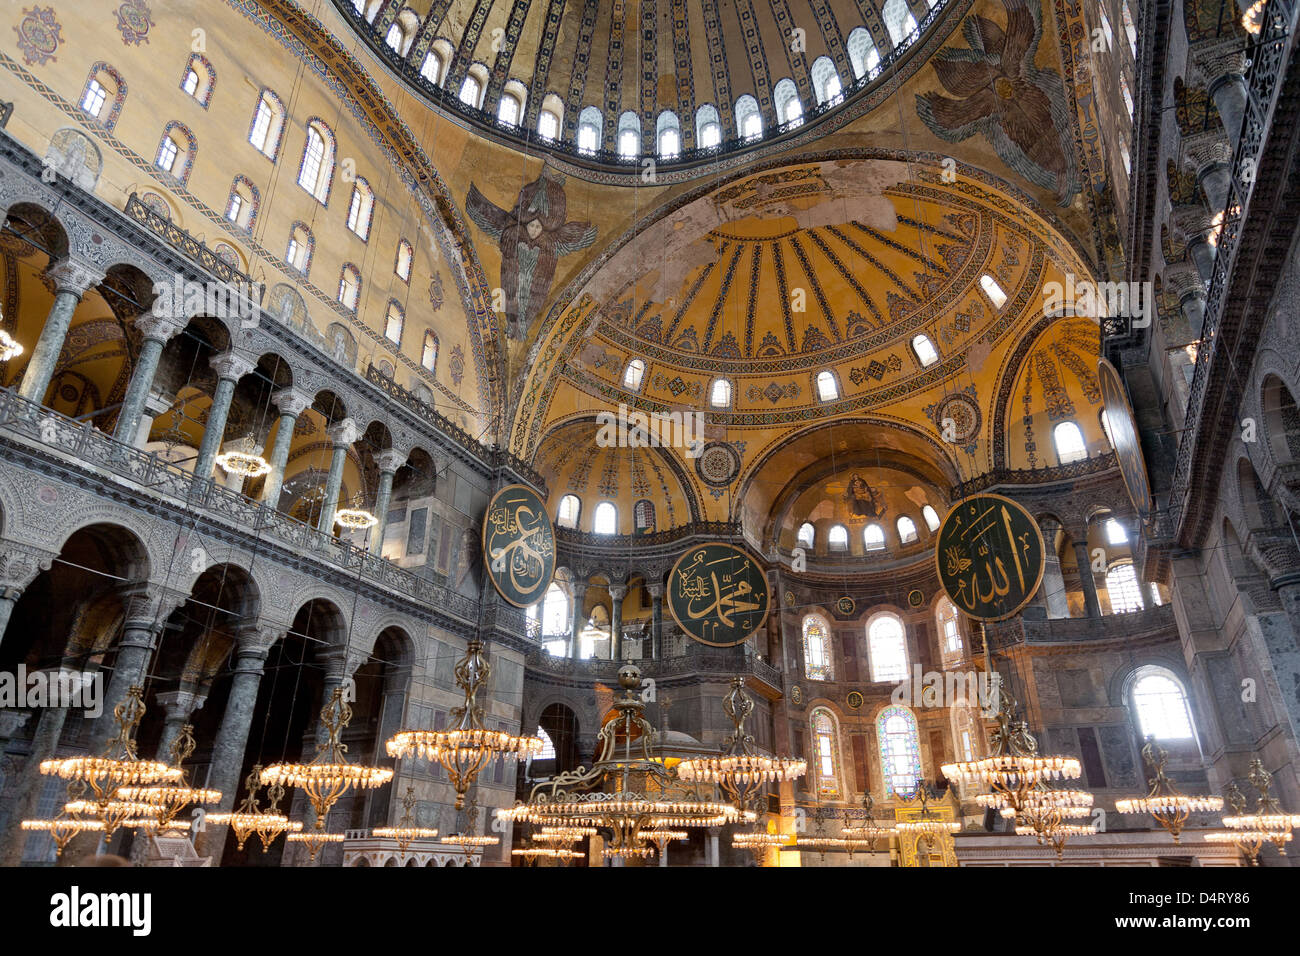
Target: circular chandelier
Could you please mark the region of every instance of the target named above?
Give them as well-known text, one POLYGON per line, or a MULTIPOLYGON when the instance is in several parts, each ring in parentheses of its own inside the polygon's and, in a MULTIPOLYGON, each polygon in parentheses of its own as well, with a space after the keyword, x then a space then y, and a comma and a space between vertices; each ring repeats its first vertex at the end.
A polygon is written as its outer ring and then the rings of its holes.
POLYGON ((527 801, 496 812, 499 819, 557 828, 579 827, 613 831, 606 856, 630 858, 644 857, 655 831, 709 828, 737 822, 751 823, 758 817, 754 812, 723 801, 713 792, 700 792, 701 780, 687 781, 649 752, 656 731, 643 714, 645 705, 640 695, 641 673, 635 665, 624 664, 617 673, 622 693, 612 704, 617 716, 605 722, 599 732, 600 754, 590 769, 582 768, 536 782, 527 801))
POLYGON ((165 830, 172 827, 178 814, 187 805, 217 804, 223 796, 219 790, 191 787, 188 782, 187 774, 182 765, 193 753, 196 748, 192 725, 188 723, 182 726, 170 749, 174 767, 181 770, 181 777, 173 784, 157 784, 145 787, 123 787, 118 790, 117 797, 124 800, 140 802, 156 808, 156 821, 159 830, 165 830))
POLYGON ((219 454, 215 460, 216 464, 229 474, 245 478, 258 478, 270 473, 272 465, 259 455, 231 451, 219 454))
POLYGON ((321 850, 326 844, 341 843, 345 840, 345 834, 325 832, 317 826, 310 829, 302 829, 289 833, 286 838, 286 842, 301 843, 308 849, 309 861, 314 861, 321 850))
POLYGON ((85 756, 49 759, 41 762, 39 769, 41 774, 55 776, 87 785, 94 794, 94 801, 87 801, 87 811, 95 813, 104 826, 105 840, 132 815, 124 810, 117 796, 119 788, 160 783, 173 784, 182 779, 182 771, 159 761, 143 760, 138 757, 134 735, 145 712, 142 685, 131 685, 124 698, 114 709, 114 716, 118 724, 118 734, 108 742, 103 755, 96 757, 85 756))
POLYGON ((0 362, 6 362, 22 354, 24 350, 23 346, 15 340, 4 330, 0 329, 0 362))
POLYGON ((267 794, 269 803, 265 811, 261 810, 255 795, 260 786, 262 767, 256 764, 244 782, 248 794, 238 808, 232 812, 209 813, 206 818, 207 822, 218 825, 229 825, 235 835, 238 849, 242 851, 249 836, 256 834, 261 842, 264 854, 268 851, 272 842, 281 834, 300 832, 304 824, 298 821, 292 821, 278 810, 279 800, 283 798, 285 791, 281 785, 268 786, 267 794))
POLYGON ((432 839, 438 836, 438 829, 415 826, 413 811, 415 805, 414 786, 408 786, 403 801, 404 813, 397 826, 376 828, 372 831, 373 835, 381 838, 394 839, 397 843, 400 851, 404 854, 414 840, 432 839))
POLYGON ((753 737, 745 732, 745 722, 753 712, 754 702, 744 691, 744 676, 731 678, 731 689, 723 700, 723 710, 733 723, 733 733, 724 740, 725 751, 719 756, 694 758, 681 761, 676 768, 679 777, 686 782, 699 781, 716 784, 731 800, 737 809, 744 810, 757 800, 769 783, 790 781, 804 775, 807 767, 805 759, 766 756, 758 753, 754 746, 753 737))
MULTIPOLYGON (((270 786, 295 786, 305 792, 315 812, 314 831, 319 835, 325 835, 327 815, 336 802, 351 788, 376 789, 390 781, 395 773, 391 769, 353 765, 345 760, 346 747, 341 743, 341 732, 349 725, 352 715, 351 707, 344 701, 343 688, 334 688, 331 699, 320 713, 321 724, 327 731, 327 737, 318 747, 317 754, 309 764, 286 763, 273 765, 261 771, 261 782, 270 786)), ((315 843, 300 839, 294 842, 307 842, 312 860, 324 842, 338 842, 331 839, 315 843)))
POLYGON ((888 838, 896 832, 896 824, 879 822, 873 817, 874 798, 869 792, 863 795, 863 817, 851 816, 847 810, 845 824, 840 833, 851 841, 869 844, 870 852, 875 852, 876 842, 882 837, 888 838))
POLYGON ((20 827, 22 831, 48 832, 56 847, 56 858, 59 857, 72 839, 83 832, 102 832, 105 828, 104 823, 98 819, 75 818, 67 815, 66 809, 51 819, 29 819, 21 821, 20 827))
POLYGON ((1248 779, 1258 792, 1257 805, 1254 813, 1246 813, 1246 800, 1233 781, 1227 789, 1227 802, 1235 813, 1223 817, 1222 823, 1229 831, 1206 834, 1206 841, 1218 843, 1233 843, 1246 855, 1251 865, 1258 865, 1258 855, 1265 845, 1272 844, 1282 857, 1286 855, 1286 844, 1293 840, 1292 830, 1300 826, 1300 814, 1285 813, 1276 798, 1270 794, 1272 776, 1264 767, 1261 760, 1257 757, 1252 760, 1248 779))
POLYGON ((399 758, 414 756, 439 762, 448 773, 456 794, 455 809, 464 808, 464 797, 482 769, 496 759, 529 758, 541 752, 543 743, 540 737, 510 734, 487 729, 483 722, 484 711, 477 701, 477 693, 486 686, 492 669, 482 653, 484 644, 475 638, 468 643, 466 655, 457 662, 455 672, 458 686, 465 692, 464 704, 450 711, 452 726, 445 730, 403 730, 387 741, 386 748, 390 757, 399 758))
POLYGON ((1142 751, 1143 758, 1155 775, 1149 779, 1149 794, 1144 797, 1117 800, 1115 805, 1118 812, 1125 814, 1150 814, 1160 826, 1170 833, 1175 844, 1179 844, 1181 832, 1193 812, 1212 812, 1223 810, 1224 798, 1212 796, 1187 796, 1178 791, 1165 772, 1168 755, 1167 751, 1157 745, 1153 737, 1148 737, 1142 751))
POLYGON ((362 509, 354 509, 350 508, 339 510, 335 515, 335 523, 348 530, 367 530, 378 524, 378 518, 371 513, 362 509))
POLYGON ((539 859, 552 859, 564 861, 565 866, 571 860, 581 859, 585 857, 584 853, 571 849, 537 845, 511 850, 512 856, 524 858, 527 863, 533 864, 539 859))

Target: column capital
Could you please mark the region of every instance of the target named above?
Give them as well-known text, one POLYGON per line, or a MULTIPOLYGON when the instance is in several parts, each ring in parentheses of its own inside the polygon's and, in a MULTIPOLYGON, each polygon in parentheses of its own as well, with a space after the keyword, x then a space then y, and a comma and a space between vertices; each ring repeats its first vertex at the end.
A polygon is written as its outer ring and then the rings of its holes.
POLYGON ((1177 263, 1166 268, 1164 274, 1165 279, 1171 291, 1178 295, 1180 302, 1189 297, 1205 300, 1206 296, 1205 285, 1195 267, 1187 263, 1177 263))
POLYGON ((616 601, 622 601, 626 596, 628 588, 626 584, 611 584, 606 588, 612 599, 616 601))
POLYGON ((22 592, 42 571, 50 568, 57 554, 29 547, 8 543, 0 551, 0 590, 22 592))
POLYGON ((328 427, 326 433, 335 447, 348 446, 355 442, 360 436, 361 432, 355 421, 350 418, 345 418, 328 427))
POLYGON ((1217 129, 1182 137, 1180 151, 1184 163, 1194 169, 1198 178, 1214 167, 1230 165, 1232 157, 1232 148, 1225 135, 1217 129))
POLYGON ((313 397, 305 391, 291 387, 277 390, 271 397, 271 401, 277 408, 281 415, 290 416, 296 418, 302 415, 313 404, 313 397))
POLYGON ((584 580, 572 580, 570 583, 570 588, 575 596, 580 596, 585 594, 589 586, 588 582, 584 580))
POLYGON ((72 294, 80 298, 90 289, 104 280, 106 273, 98 266, 85 260, 70 256, 52 264, 45 273, 55 284, 56 292, 72 294))
POLYGON ((658 600, 664 596, 665 588, 663 582, 646 582, 644 586, 652 598, 658 600))
POLYGON ((408 456, 403 452, 393 449, 388 449, 374 456, 381 473, 393 474, 405 464, 408 456))
POLYGON ((1190 241, 1206 239, 1211 229, 1211 221, 1207 212, 1201 205, 1180 205, 1172 208, 1170 218, 1179 232, 1190 241))
POLYGON ((156 418, 168 412, 174 404, 175 396, 159 390, 155 389, 149 392, 145 400, 144 409, 145 413, 156 418))
POLYGON ((244 357, 233 352, 225 352, 212 358, 209 365, 217 374, 219 379, 237 381, 254 370, 255 364, 244 357))
POLYGON ((133 324, 136 329, 140 331, 145 340, 153 341, 164 344, 182 331, 184 324, 169 316, 147 312, 134 319, 133 324))
POLYGON ((1207 90, 1212 92, 1215 87, 1226 80, 1234 78, 1243 79, 1247 68, 1248 59, 1238 37, 1231 36, 1227 38, 1195 42, 1189 45, 1189 54, 1196 67, 1204 77, 1207 90))
POLYGON ((1054 533, 1062 528, 1062 523, 1057 519, 1049 516, 1045 516, 1037 521, 1041 532, 1042 532, 1045 538, 1049 533, 1054 533))
POLYGON ((236 657, 259 657, 264 660, 275 643, 285 637, 286 633, 284 628, 260 624, 247 624, 236 631, 236 657))
POLYGON ((170 692, 155 694, 154 699, 158 705, 164 708, 168 719, 183 718, 189 717, 194 711, 201 709, 206 700, 207 695, 185 690, 177 690, 170 692))

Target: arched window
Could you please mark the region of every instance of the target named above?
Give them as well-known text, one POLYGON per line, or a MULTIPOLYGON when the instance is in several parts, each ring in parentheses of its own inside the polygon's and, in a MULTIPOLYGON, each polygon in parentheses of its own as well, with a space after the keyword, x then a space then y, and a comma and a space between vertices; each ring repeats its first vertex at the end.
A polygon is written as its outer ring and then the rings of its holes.
POLYGON ((226 219, 238 228, 251 231, 255 227, 260 204, 260 193, 255 185, 243 175, 235 177, 229 194, 226 211, 226 219))
POLYGON ((929 337, 923 334, 917 334, 911 341, 911 345, 918 361, 923 368, 929 367, 939 362, 939 356, 935 347, 929 337))
POLYGON ((1098 4, 1097 7, 1100 18, 1101 28, 1106 41, 1106 48, 1109 52, 1113 47, 1113 33, 1111 25, 1105 11, 1104 4, 1098 4))
POLYGON ((812 763, 815 769, 815 780, 818 795, 826 797, 838 797, 840 793, 839 772, 839 747, 836 723, 831 713, 823 708, 817 708, 810 716, 814 755, 812 763))
POLYGON ((907 516, 900 516, 897 520, 896 524, 901 544, 908 544, 918 540, 918 533, 915 524, 911 518, 907 516))
POLYGON ((1139 731, 1143 737, 1152 737, 1158 740, 1186 740, 1195 736, 1186 692, 1182 683, 1172 672, 1162 667, 1148 665, 1139 669, 1132 687, 1132 695, 1139 731))
POLYGON ((390 301, 386 312, 384 333, 385 337, 392 343, 400 346, 404 327, 405 317, 403 308, 395 301, 390 301))
POLYGON ((714 379, 710 389, 710 405, 715 408, 729 408, 732 400, 732 386, 729 380, 724 378, 714 379))
POLYGON ((1128 534, 1123 525, 1120 521, 1114 518, 1108 518, 1104 525, 1107 543, 1111 545, 1124 545, 1129 543, 1128 534))
POLYGON ((681 131, 678 117, 671 111, 662 111, 657 120, 656 136, 657 154, 662 159, 671 160, 679 157, 681 148, 681 131))
POLYGON ((609 502, 600 502, 596 507, 593 519, 593 533, 600 535, 614 535, 618 532, 617 511, 614 505, 609 502))
POLYGON ((962 651, 963 646, 957 609, 948 598, 944 597, 939 600, 936 609, 936 620, 943 655, 956 655, 962 651))
POLYGON ((564 528, 576 529, 578 524, 581 506, 580 498, 571 494, 567 494, 561 498, 557 512, 557 524, 564 528))
POLYGON ((828 370, 819 371, 816 382, 819 400, 826 402, 835 400, 839 397, 838 384, 833 373, 828 370))
POLYGON ((540 137, 551 142, 558 139, 560 130, 560 117, 550 109, 543 109, 538 115, 538 132, 540 137))
POLYGON ((305 224, 300 222, 294 224, 291 230, 285 257, 286 263, 304 275, 309 273, 312 258, 314 251, 314 239, 310 231, 305 224))
POLYGON ((869 552, 884 550, 886 546, 885 535, 883 529, 879 524, 873 523, 868 523, 863 530, 863 535, 864 549, 869 552))
POLYGON ((798 545, 802 547, 810 549, 814 546, 815 538, 815 529, 812 523, 805 522, 799 527, 796 538, 798 545))
POLYGON ((709 103, 699 107, 696 112, 696 139, 698 147, 704 149, 710 149, 718 147, 721 143, 722 137, 722 129, 718 109, 709 103))
POLYGON ((818 615, 810 614, 804 617, 802 624, 805 672, 807 679, 823 681, 833 680, 832 646, 829 627, 825 619, 818 615))
POLYGON ((756 99, 752 95, 746 94, 737 99, 734 110, 736 125, 739 135, 746 140, 760 139, 764 131, 761 113, 756 99))
POLYGON ((616 142, 618 156, 625 158, 634 158, 640 154, 641 146, 641 130, 640 121, 636 113, 628 111, 621 115, 618 122, 616 142))
POLYGON ((440 56, 434 51, 429 51, 425 56, 420 69, 420 76, 435 86, 441 83, 443 72, 443 62, 440 56))
POLYGON ((790 78, 784 78, 777 83, 773 90, 773 100, 779 122, 796 126, 801 125, 803 114, 803 108, 795 83, 790 78))
POLYGON ((413 256, 413 246, 404 238, 399 241, 396 251, 394 273, 405 282, 409 282, 412 274, 413 256))
POLYGON ((872 679, 876 682, 901 682, 908 677, 908 658, 905 633, 902 621, 892 613, 885 612, 874 616, 868 624, 867 630, 872 679))
POLYGON ((631 359, 625 368, 623 379, 623 384, 625 388, 634 391, 639 391, 645 371, 645 363, 640 359, 631 359))
POLYGON ((363 240, 367 241, 374 213, 374 192, 364 178, 358 177, 355 182, 349 209, 347 221, 347 228, 363 240))
POLYGON ((879 742, 886 796, 897 794, 909 798, 915 793, 922 773, 917 726, 914 715, 907 707, 895 705, 883 709, 877 717, 877 734, 879 742))
POLYGON ((1140 586, 1137 580, 1133 564, 1128 562, 1113 564, 1107 571, 1105 580, 1112 613, 1127 613, 1142 610, 1140 586))
POLYGON ((634 506, 634 529, 636 534, 646 534, 653 533, 656 529, 656 519, 654 503, 645 498, 636 502, 634 506))
POLYGON ((110 132, 114 127, 125 101, 127 85, 117 70, 105 62, 99 62, 92 67, 87 79, 80 103, 82 110, 99 121, 110 132))
POLYGON ((840 96, 842 89, 841 83, 834 64, 828 56, 823 56, 815 60, 810 71, 813 85, 819 104, 824 104, 831 101, 840 96))
POLYGON ((906 0, 886 0, 882 12, 882 16, 894 47, 899 47, 917 28, 917 24, 907 5, 906 0))
POLYGON ((192 53, 182 76, 181 87, 183 91, 192 97, 205 109, 209 106, 215 88, 216 72, 207 59, 198 53, 192 53))
POLYGON ((404 39, 401 27, 395 22, 390 25, 385 38, 385 44, 392 50, 400 54, 402 50, 404 39))
MULTIPOLYGON (((542 742, 542 748, 532 759, 539 761, 556 759, 556 752, 553 741, 543 728, 539 725, 535 734, 542 742)), ((551 649, 548 644, 548 651, 551 649)))
POLYGON ((1106 438, 1109 447, 1114 448, 1114 442, 1106 409, 1102 409, 1099 416, 1099 420, 1104 434, 1106 438))
POLYGON ((1056 425, 1053 431, 1053 440, 1059 464, 1063 465, 1087 458, 1087 450, 1082 433, 1077 424, 1071 421, 1065 421, 1056 425))
POLYGON ((847 528, 841 524, 835 524, 829 529, 827 538, 829 550, 843 552, 848 550, 848 535, 847 528))
POLYGON ((438 340, 435 334, 431 330, 426 330, 423 341, 422 348, 421 364, 428 371, 432 373, 436 371, 436 365, 438 353, 438 340))
POLYGON ((504 93, 499 100, 497 118, 501 123, 512 126, 518 126, 522 112, 520 100, 514 94, 504 93))
POLYGON ((1138 34, 1129 4, 1129 0, 1123 0, 1121 10, 1122 20, 1123 26, 1133 55, 1136 60, 1138 34))
POLYGON ((166 127, 159 145, 155 161, 157 168, 170 174, 182 183, 187 182, 198 146, 193 135, 184 125, 171 121, 166 127))
POLYGON ((553 581, 546 592, 542 605, 541 618, 542 629, 541 633, 545 636, 568 636, 571 632, 570 609, 570 599, 561 587, 553 581))
POLYGON ((344 265, 341 271, 338 298, 339 303, 346 309, 353 312, 357 310, 361 288, 361 277, 358 269, 350 263, 344 265))
POLYGON ((855 78, 859 79, 873 72, 879 67, 880 57, 868 30, 864 27, 857 27, 850 33, 846 45, 851 65, 855 78))
POLYGON ((927 504, 922 507, 922 516, 930 532, 935 532, 939 527, 941 522, 937 513, 933 507, 927 504))
POLYGON ((597 107, 589 106, 580 111, 577 130, 577 146, 580 151, 589 155, 595 154, 601 147, 603 124, 603 115, 597 107))
POLYGON ((298 184, 323 204, 327 203, 332 185, 335 157, 335 142, 333 133, 324 123, 318 120, 308 122, 307 134, 302 161, 298 177, 298 184))
POLYGON ((988 297, 996 309, 1000 310, 1005 304, 1007 300, 1006 294, 997 282, 989 274, 982 274, 979 280, 980 287, 988 297))
POLYGON ((248 141, 261 153, 274 161, 277 157, 284 130, 286 113, 283 103, 275 93, 265 88, 260 94, 249 131, 248 141))
POLYGON ((1134 117, 1135 109, 1135 105, 1131 90, 1123 71, 1119 71, 1118 75, 1120 90, 1127 112, 1131 121, 1134 117))
POLYGON ((478 77, 472 74, 467 74, 462 83, 459 95, 461 102, 473 108, 479 108, 483 91, 482 85, 478 77))

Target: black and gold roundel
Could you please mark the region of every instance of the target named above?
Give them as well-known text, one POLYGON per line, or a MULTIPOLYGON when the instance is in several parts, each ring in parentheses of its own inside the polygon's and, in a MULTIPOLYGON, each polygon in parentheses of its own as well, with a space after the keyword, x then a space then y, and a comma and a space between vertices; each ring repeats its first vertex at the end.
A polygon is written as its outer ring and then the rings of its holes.
POLYGON ((1038 524, 1025 509, 1011 499, 991 493, 966 498, 954 505, 945 518, 938 534, 935 559, 938 577, 946 593, 960 611, 973 618, 985 621, 1000 621, 1017 613, 1036 593, 1044 571, 1044 544, 1038 524))
POLYGON ((680 557, 670 573, 667 591, 667 603, 673 619, 694 641, 714 647, 730 647, 742 642, 765 623, 769 608, 769 596, 766 578, 761 567, 745 550, 728 544, 710 543, 691 548, 680 557))
POLYGON ((483 553, 489 576, 497 590, 506 601, 518 607, 528 607, 542 600, 554 574, 556 559, 556 544, 554 532, 545 504, 533 489, 523 485, 511 485, 500 490, 488 505, 483 524, 483 553))
POLYGON ((1129 496, 1140 517, 1145 520, 1151 512, 1151 495, 1145 463, 1131 407, 1122 381, 1117 371, 1109 361, 1103 357, 1098 362, 1098 377, 1109 433, 1123 481, 1129 496))

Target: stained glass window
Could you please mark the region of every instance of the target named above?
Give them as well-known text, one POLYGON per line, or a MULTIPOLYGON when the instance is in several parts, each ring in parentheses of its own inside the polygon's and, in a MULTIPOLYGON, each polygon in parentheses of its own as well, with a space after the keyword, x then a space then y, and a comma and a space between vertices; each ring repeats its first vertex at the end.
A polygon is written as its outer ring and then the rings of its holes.
POLYGON ((905 706, 891 706, 882 710, 877 719, 877 729, 887 796, 895 794, 910 796, 915 792, 917 783, 921 776, 921 766, 917 727, 914 716, 905 706))
POLYGON ((836 727, 833 717, 825 709, 818 709, 811 715, 811 724, 815 754, 812 761, 815 771, 815 776, 818 795, 838 798, 840 792, 838 772, 838 744, 836 727))
POLYGON ((872 679, 876 682, 898 682, 908 679, 908 661, 904 629, 901 620, 893 614, 883 613, 873 618, 868 627, 868 634, 872 679))
POLYGON ((804 652, 806 677, 811 680, 833 680, 832 658, 830 644, 829 627, 823 619, 815 615, 807 615, 803 621, 804 652))

